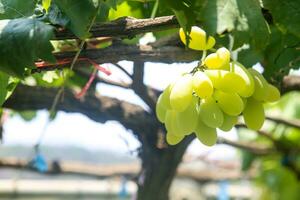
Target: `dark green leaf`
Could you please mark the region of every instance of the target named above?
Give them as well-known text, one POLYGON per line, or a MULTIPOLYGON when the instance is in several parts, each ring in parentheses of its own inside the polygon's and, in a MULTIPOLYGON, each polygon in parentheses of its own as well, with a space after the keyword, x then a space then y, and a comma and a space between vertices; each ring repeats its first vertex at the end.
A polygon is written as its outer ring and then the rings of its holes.
POLYGON ((0 0, 0 19, 8 19, 25 17, 30 16, 34 13, 34 10, 36 6, 37 0, 0 0))
POLYGON ((300 43, 300 39, 293 35, 288 33, 284 34, 278 29, 274 26, 271 26, 271 31, 270 44, 266 48, 264 57, 264 65, 265 71, 264 73, 266 77, 271 77, 277 80, 281 80, 283 76, 289 73, 290 69, 298 69, 300 65, 300 49, 299 51, 300 43))
POLYGON ((117 8, 117 6, 119 2, 122 2, 119 0, 103 0, 103 3, 109 7, 109 8, 113 8, 115 11, 117 8))
POLYGON ((274 21, 279 27, 299 37, 300 37, 300 25, 299 21, 300 17, 300 1, 298 0, 263 0, 264 6, 264 7, 270 11, 274 21))
POLYGON ((238 52, 238 61, 244 65, 245 67, 249 68, 256 64, 257 63, 263 60, 263 56, 261 52, 256 50, 252 48, 248 48, 246 49, 242 49, 242 50, 238 52))
POLYGON ((93 1, 89 0, 52 0, 52 3, 54 3, 58 6, 61 11, 63 15, 67 16, 70 21, 69 22, 66 26, 68 28, 78 37, 82 39, 83 39, 89 36, 88 31, 88 30, 97 11, 96 7, 94 5, 93 1))
POLYGON ((64 27, 68 25, 70 23, 70 19, 63 13, 61 11, 58 7, 57 5, 52 3, 48 9, 47 17, 51 24, 55 25, 59 25, 64 27))
POLYGON ((0 70, 14 76, 22 77, 24 72, 25 67, 33 67, 36 60, 41 59, 50 62, 55 62, 55 59, 52 53, 53 48, 49 40, 53 37, 53 29, 52 27, 34 19, 22 19, 6 20, 0 20, 0 70))
POLYGON ((6 74, 2 72, 0 72, 0 105, 1 107, 4 102, 6 98, 7 94, 7 87, 9 83, 9 76, 6 74))
POLYGON ((242 153, 242 165, 241 167, 243 171, 245 171, 249 170, 252 164, 256 157, 255 155, 250 152, 243 150, 242 153))
POLYGON ((102 22, 106 21, 109 15, 109 10, 110 10, 109 6, 105 5, 107 4, 102 3, 98 6, 100 6, 99 9, 96 20, 98 22, 102 22))

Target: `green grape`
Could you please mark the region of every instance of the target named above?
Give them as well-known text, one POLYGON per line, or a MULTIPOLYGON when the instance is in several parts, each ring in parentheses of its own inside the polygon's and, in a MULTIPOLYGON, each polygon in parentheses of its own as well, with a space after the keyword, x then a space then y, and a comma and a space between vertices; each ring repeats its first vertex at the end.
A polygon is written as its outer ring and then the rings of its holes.
POLYGON ((218 90, 216 90, 213 95, 218 105, 222 110, 225 113, 232 116, 236 116, 240 114, 243 111, 244 107, 243 101, 239 95, 235 93, 228 93, 218 90))
POLYGON ((171 109, 170 100, 170 94, 174 84, 169 84, 163 92, 162 94, 162 98, 161 102, 162 100, 162 105, 167 109, 171 109))
POLYGON ((253 98, 248 98, 246 106, 243 112, 243 116, 245 123, 246 124, 248 128, 255 130, 259 130, 262 126, 264 122, 265 118, 265 116, 264 109, 262 103, 258 101, 253 98))
POLYGON ((241 97, 241 98, 243 102, 243 111, 245 109, 247 102, 247 98, 245 98, 241 97))
POLYGON ((199 110, 199 116, 204 123, 208 126, 212 128, 220 127, 223 123, 223 114, 221 110, 212 97, 211 97, 207 99, 203 99, 201 102, 199 110))
POLYGON ((212 53, 210 54, 205 58, 204 63, 208 69, 219 69, 223 66, 224 62, 223 64, 224 61, 218 57, 219 56, 215 53, 212 53))
POLYGON ((227 71, 223 70, 205 70, 204 72, 210 79, 212 81, 213 87, 219 89, 221 86, 221 82, 222 78, 224 75, 224 74, 228 73, 227 71))
POLYGON ((173 134, 168 132, 166 135, 166 140, 169 145, 175 145, 179 143, 184 137, 185 136, 181 136, 175 135, 173 134))
POLYGON ((230 65, 230 71, 231 71, 240 76, 244 82, 244 86, 240 89, 242 90, 237 91, 238 94, 243 97, 250 97, 254 92, 255 85, 254 80, 250 72, 241 64, 237 62, 232 62, 230 65))
MULTIPOLYGON (((189 34, 190 39, 189 42, 188 47, 195 50, 204 50, 211 49, 215 44, 215 40, 214 38, 210 36, 207 39, 206 33, 204 30, 199 27, 195 26, 194 25, 191 29, 191 31, 189 34)), ((181 41, 186 45, 186 36, 183 29, 181 28, 180 27, 179 33, 181 41)))
POLYGON ((204 72, 200 71, 197 71, 193 76, 193 88, 196 94, 201 98, 207 98, 211 96, 213 92, 213 86, 212 82, 209 78, 204 72))
POLYGON ((205 145, 209 146, 213 146, 217 141, 217 135, 216 128, 213 128, 209 127, 204 123, 200 120, 199 119, 195 132, 196 136, 200 141, 202 143, 205 145))
POLYGON ((267 90, 268 84, 263 75, 259 73, 259 72, 252 68, 248 69, 248 70, 252 75, 254 79, 255 87, 254 93, 253 94, 253 98, 255 98, 257 100, 262 101, 266 99, 267 94, 267 90))
POLYGON ((174 135, 181 136, 189 134, 180 129, 177 122, 178 112, 174 110, 168 110, 166 113, 165 120, 165 124, 167 131, 168 132, 174 135))
POLYGON ((178 128, 184 132, 184 133, 188 134, 192 133, 195 129, 198 121, 198 113, 196 109, 196 105, 198 98, 194 97, 191 103, 188 107, 187 109, 182 112, 178 112, 177 115, 177 120, 178 128))
POLYGON ((190 74, 186 74, 179 78, 175 83, 171 91, 170 96, 170 104, 172 108, 179 112, 181 112, 185 110, 191 102, 192 100, 193 85, 192 84, 192 77, 190 74))
POLYGON ((165 122, 165 118, 167 110, 164 106, 162 100, 162 94, 161 94, 158 99, 157 103, 156 104, 156 115, 159 121, 163 123, 165 122))
POLYGON ((221 82, 221 85, 220 90, 225 91, 223 92, 236 93, 242 91, 246 86, 245 87, 245 83, 242 78, 235 73, 231 72, 227 72, 229 73, 225 74, 221 82))
POLYGON ((221 90, 225 92, 238 92, 244 89, 245 87, 245 83, 241 77, 235 73, 224 70, 205 70, 205 72, 207 75, 211 80, 213 84, 214 88, 221 90))
POLYGON ((216 53, 218 54, 219 58, 220 58, 227 64, 229 64, 230 60, 230 52, 227 48, 223 47, 222 47, 218 49, 216 53))
POLYGON ((223 112, 224 120, 222 126, 218 128, 222 130, 222 131, 226 131, 226 132, 231 130, 237 122, 238 121, 238 117, 236 116, 231 116, 224 113, 223 112))
POLYGON ((268 84, 267 87, 267 94, 265 100, 265 101, 270 102, 274 102, 279 100, 280 98, 280 93, 278 89, 274 86, 270 84, 268 84))
POLYGON ((230 52, 225 48, 223 47, 219 49, 216 52, 209 55, 205 58, 204 62, 208 69, 227 69, 230 61, 230 52))

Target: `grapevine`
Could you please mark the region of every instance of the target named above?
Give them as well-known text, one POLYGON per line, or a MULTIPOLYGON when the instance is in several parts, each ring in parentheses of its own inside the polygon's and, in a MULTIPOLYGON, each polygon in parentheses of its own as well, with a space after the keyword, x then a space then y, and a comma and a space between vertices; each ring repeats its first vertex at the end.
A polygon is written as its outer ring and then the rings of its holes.
POLYGON ((224 131, 230 131, 237 123, 240 115, 248 128, 254 130, 259 130, 263 125, 265 118, 265 114, 263 104, 269 102, 274 102, 280 99, 280 93, 278 89, 269 83, 259 72, 252 68, 247 68, 237 61, 232 61, 230 51, 224 47, 220 48, 206 56, 206 51, 212 49, 215 44, 215 39, 211 36, 207 36, 205 31, 198 27, 193 26, 189 34, 189 42, 187 42, 186 36, 182 28, 179 32, 181 41, 190 48, 196 50, 203 51, 203 57, 197 66, 190 72, 185 73, 174 82, 168 85, 159 97, 156 106, 156 114, 159 121, 165 124, 167 132, 166 139, 169 145, 173 145, 177 144, 186 136, 195 133, 196 137, 204 144, 208 146, 214 145, 217 141, 217 129, 224 131))

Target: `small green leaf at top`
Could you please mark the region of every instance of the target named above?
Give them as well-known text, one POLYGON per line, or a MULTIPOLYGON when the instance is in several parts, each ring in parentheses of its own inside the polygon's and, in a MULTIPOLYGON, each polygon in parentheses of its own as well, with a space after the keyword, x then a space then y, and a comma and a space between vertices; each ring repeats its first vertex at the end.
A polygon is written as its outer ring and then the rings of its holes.
POLYGON ((33 120, 37 115, 37 111, 25 110, 27 111, 22 111, 18 112, 18 113, 22 119, 28 122, 33 120))
POLYGON ((31 19, 19 18, 21 19, 5 20, 0 20, 0 70, 14 76, 22 78, 26 68, 33 68, 36 60, 41 59, 50 62, 55 62, 55 59, 52 53, 53 47, 50 42, 50 39, 54 37, 53 29, 52 26, 46 25, 46 24, 35 19, 31 19))
POLYGON ((82 39, 86 39, 89 35, 88 30, 96 14, 97 10, 93 1, 91 0, 52 0, 52 3, 56 4, 60 10, 62 14, 63 15, 67 17, 69 21, 66 25, 66 28, 70 29, 76 36, 82 39))

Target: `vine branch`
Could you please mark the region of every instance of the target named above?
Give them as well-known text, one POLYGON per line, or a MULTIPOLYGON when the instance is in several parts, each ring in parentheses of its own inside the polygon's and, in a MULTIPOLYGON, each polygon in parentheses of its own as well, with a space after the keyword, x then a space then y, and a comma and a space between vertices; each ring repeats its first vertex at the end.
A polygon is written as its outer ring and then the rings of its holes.
MULTIPOLYGON (((164 16, 162 17, 151 18, 145 19, 138 19, 131 17, 124 17, 117 19, 113 21, 101 23, 96 24, 90 29, 91 37, 112 37, 127 38, 131 38, 139 34, 156 31, 160 31, 179 27, 179 24, 175 16, 164 16)), ((57 40, 74 39, 78 39, 75 35, 69 31, 65 29, 61 30, 56 30, 55 34, 57 40)))

